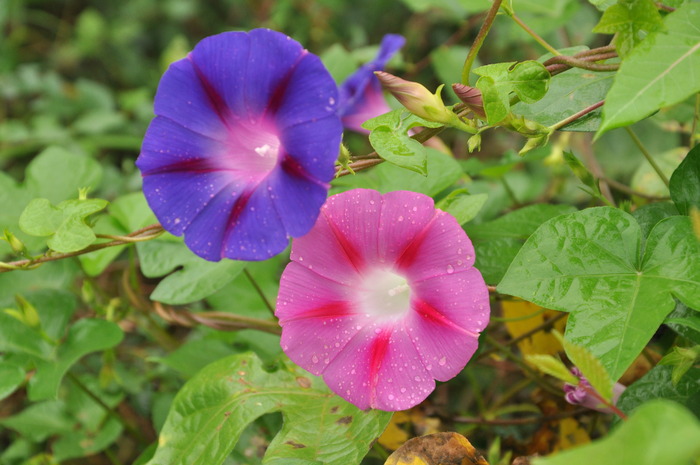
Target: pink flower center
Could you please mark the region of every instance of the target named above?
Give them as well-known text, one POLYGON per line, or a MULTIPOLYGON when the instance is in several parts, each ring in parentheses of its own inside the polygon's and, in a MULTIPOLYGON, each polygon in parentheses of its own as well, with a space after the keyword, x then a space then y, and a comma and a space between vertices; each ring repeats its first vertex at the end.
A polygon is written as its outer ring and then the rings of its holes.
POLYGON ((280 139, 272 126, 261 122, 251 121, 247 122, 238 122, 229 132, 228 154, 233 169, 242 173, 251 181, 258 182, 265 178, 276 166, 280 157, 280 139))
POLYGON ((409 310, 410 306, 411 289, 405 278, 391 271, 383 270, 377 270, 366 277, 360 287, 358 295, 358 303, 361 311, 373 317, 386 318, 394 318, 402 316, 409 310))

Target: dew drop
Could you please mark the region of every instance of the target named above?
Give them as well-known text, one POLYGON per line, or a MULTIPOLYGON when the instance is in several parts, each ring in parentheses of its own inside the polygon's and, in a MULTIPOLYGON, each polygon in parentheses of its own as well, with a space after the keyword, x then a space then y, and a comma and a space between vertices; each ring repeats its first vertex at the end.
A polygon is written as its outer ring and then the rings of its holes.
POLYGON ((390 394, 389 393, 388 398, 391 401, 395 400, 394 399, 394 395, 390 394))
POLYGON ((328 102, 330 105, 334 105, 335 103, 335 99, 332 97, 330 97, 328 101, 328 102))
POLYGON ((400 390, 401 393, 405 393, 406 392, 406 388, 402 387, 400 390))
POLYGON ((444 366, 446 363, 446 357, 443 356, 438 362, 438 363, 440 366, 444 366))
POLYGON ((446 270, 448 274, 450 274, 454 273, 454 267, 452 265, 448 265, 446 270))
POLYGON ((312 358, 312 362, 315 364, 316 362, 317 364, 319 360, 318 358, 315 354, 312 358))
POLYGON ((416 382, 420 382, 422 380, 419 376, 415 376, 414 379, 416 382))

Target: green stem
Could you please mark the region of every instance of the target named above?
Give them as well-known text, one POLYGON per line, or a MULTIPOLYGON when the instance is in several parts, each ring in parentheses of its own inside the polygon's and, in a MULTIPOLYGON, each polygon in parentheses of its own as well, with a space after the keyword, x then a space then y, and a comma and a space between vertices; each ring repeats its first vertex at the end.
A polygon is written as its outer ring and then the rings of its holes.
POLYGON ((71 372, 67 372, 67 377, 80 389, 94 401, 103 408, 108 415, 114 418, 121 423, 126 430, 143 446, 149 445, 148 443, 141 433, 123 418, 94 393, 71 372))
POLYGON ((667 187, 670 185, 669 180, 663 172, 648 150, 644 146, 641 141, 633 131, 629 127, 625 127, 625 129, 632 139, 635 144, 643 154, 646 159, 667 187))
POLYGON ((243 270, 246 276, 256 291, 266 307, 274 317, 275 310, 265 295, 263 291, 256 281, 247 268, 243 270))
POLYGON ((552 54, 556 56, 560 56, 562 54, 559 52, 528 26, 519 18, 514 14, 510 16, 519 26, 537 42, 541 45, 548 51, 552 54))
POLYGON ((696 144, 700 138, 700 135, 697 134, 698 128, 698 120, 700 117, 700 91, 696 96, 695 108, 693 120, 691 128, 690 139, 689 144, 692 149, 696 144))
POLYGON ((499 178, 506 192, 506 193, 515 206, 520 206, 520 204, 516 197, 515 193, 514 192, 511 188, 507 181, 506 182, 505 176, 502 176, 499 178))
POLYGON ((462 70, 461 80, 462 84, 469 85, 469 78, 472 66, 481 47, 491 27, 500 8, 502 0, 494 0, 490 9, 469 51, 462 70))

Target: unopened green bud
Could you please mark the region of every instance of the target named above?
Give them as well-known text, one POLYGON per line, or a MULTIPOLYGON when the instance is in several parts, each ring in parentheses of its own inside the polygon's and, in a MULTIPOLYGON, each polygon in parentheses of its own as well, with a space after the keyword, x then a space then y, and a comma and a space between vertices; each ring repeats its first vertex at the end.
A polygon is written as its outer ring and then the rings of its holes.
POLYGON ((475 151, 479 151, 481 148, 481 142, 482 140, 481 135, 482 134, 478 133, 469 138, 468 141, 468 149, 470 153, 475 151))
POLYGON ((377 71, 375 74, 386 89, 406 108, 414 114, 427 120, 448 124, 450 124, 455 115, 450 110, 446 108, 439 94, 443 86, 440 86, 435 94, 431 93, 428 89, 418 83, 407 81, 382 71, 377 71))
POLYGON ((21 240, 14 235, 11 231, 5 229, 4 235, 1 239, 8 242, 14 253, 22 255, 26 254, 26 247, 21 240))

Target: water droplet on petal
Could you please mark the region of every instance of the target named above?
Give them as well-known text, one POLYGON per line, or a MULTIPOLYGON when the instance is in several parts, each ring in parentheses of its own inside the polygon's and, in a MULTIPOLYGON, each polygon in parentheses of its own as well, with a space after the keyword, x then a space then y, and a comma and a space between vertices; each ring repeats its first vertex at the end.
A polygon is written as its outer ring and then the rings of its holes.
POLYGON ((440 366, 444 366, 446 363, 446 357, 443 356, 438 362, 438 363, 440 366))
POLYGON ((315 364, 316 362, 317 364, 319 360, 318 358, 315 354, 312 358, 312 362, 315 364))
POLYGON ((448 274, 450 274, 454 273, 454 267, 452 265, 448 265, 446 270, 448 274))

